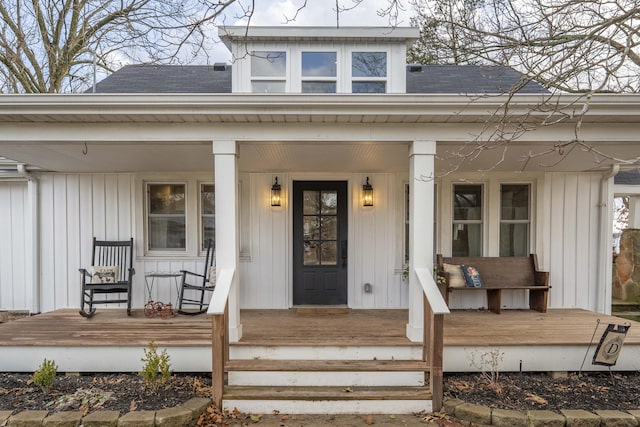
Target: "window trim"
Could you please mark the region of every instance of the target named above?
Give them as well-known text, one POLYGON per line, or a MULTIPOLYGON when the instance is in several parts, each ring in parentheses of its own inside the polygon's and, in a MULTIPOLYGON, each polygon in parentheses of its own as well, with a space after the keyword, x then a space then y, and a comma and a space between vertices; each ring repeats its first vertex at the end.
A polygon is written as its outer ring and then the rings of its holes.
POLYGON ((531 241, 532 243, 532 221, 533 199, 533 184, 529 182, 518 182, 500 181, 498 184, 498 207, 499 211, 498 220, 498 256, 502 256, 500 254, 501 246, 500 248, 501 238, 501 226, 504 224, 527 224, 527 239, 526 246, 528 247, 526 256, 532 252, 531 241), (502 220, 502 189, 504 185, 509 185, 513 186, 518 185, 528 187, 528 204, 527 206, 528 220, 502 220))
POLYGON ((487 207, 487 185, 483 182, 456 182, 452 184, 451 191, 451 250, 453 255, 453 227, 457 224, 480 224, 480 254, 474 256, 484 256, 486 245, 486 231, 487 217, 486 213, 487 207), (474 220, 455 220, 455 186, 479 186, 481 191, 480 202, 480 219, 474 220))
MULTIPOLYGON (((188 250, 188 228, 189 206, 189 188, 187 180, 148 180, 144 182, 143 190, 144 198, 144 212, 143 216, 144 230, 144 243, 145 253, 153 255, 158 254, 176 254, 180 255, 186 253, 188 250), (150 220, 154 214, 150 214, 150 186, 153 185, 184 185, 185 202, 184 200, 185 207, 184 214, 180 217, 184 217, 185 223, 185 247, 176 249, 150 249, 150 220)), ((167 215, 160 215, 157 217, 167 217, 167 215)), ((170 215, 176 217, 179 215, 170 215)))
POLYGON ((136 257, 141 260, 189 260, 201 258, 206 251, 201 249, 202 229, 200 211, 201 207, 200 194, 201 184, 213 184, 215 189, 215 184, 212 173, 191 173, 176 172, 163 174, 157 173, 144 173, 136 174, 135 183, 135 226, 134 237, 136 241, 136 257), (185 216, 186 250, 175 251, 148 250, 148 231, 147 227, 148 197, 146 190, 148 184, 186 184, 185 203, 185 216))
POLYGON ((301 49, 299 52, 299 69, 300 89, 300 93, 308 94, 319 93, 339 93, 340 64, 340 52, 336 49, 330 49, 301 49), (336 70, 335 76, 303 76, 303 57, 305 53, 331 53, 335 54, 336 70), (331 82, 335 84, 335 92, 305 92, 301 89, 305 82, 331 82))
POLYGON ((353 93, 353 83, 367 83, 369 82, 374 83, 385 82, 385 91, 382 93, 389 93, 389 88, 391 68, 390 61, 391 56, 389 49, 370 48, 366 49, 360 48, 353 48, 348 50, 347 54, 348 60, 348 67, 349 79, 348 83, 349 87, 349 93, 353 93), (353 55, 356 53, 384 53, 386 57, 386 68, 384 77, 364 76, 353 76, 353 55))
POLYGON ((267 47, 257 49, 253 49, 249 54, 249 67, 250 89, 251 93, 266 93, 271 94, 282 93, 286 93, 290 92, 290 86, 291 88, 290 79, 291 57, 290 49, 284 49, 276 47, 271 48, 267 47), (262 58, 259 56, 255 55, 255 52, 263 52, 272 53, 279 52, 285 54, 285 71, 284 76, 254 76, 252 70, 252 62, 255 57, 262 58), (284 82, 284 88, 283 92, 258 92, 254 91, 253 84, 255 82, 284 82))
POLYGON ((206 247, 204 247, 205 238, 204 237, 204 218, 209 217, 213 218, 214 222, 214 237, 215 235, 215 200, 214 203, 214 214, 205 214, 203 211, 203 200, 202 195, 203 191, 203 187, 207 185, 212 185, 213 187, 214 201, 215 199, 215 183, 212 181, 205 181, 199 180, 198 183, 198 246, 199 250, 203 255, 206 251, 206 247))

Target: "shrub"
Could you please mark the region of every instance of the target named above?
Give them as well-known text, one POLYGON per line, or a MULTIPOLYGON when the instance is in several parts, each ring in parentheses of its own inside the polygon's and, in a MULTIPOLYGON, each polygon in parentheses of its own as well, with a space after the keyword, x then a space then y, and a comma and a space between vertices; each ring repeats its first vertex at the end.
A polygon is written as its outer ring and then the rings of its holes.
POLYGON ((48 392, 55 379, 57 372, 58 367, 53 360, 50 361, 45 358, 43 362, 38 369, 34 373, 32 377, 32 381, 41 388, 44 393, 48 392))
POLYGON ((144 349, 144 358, 140 359, 144 363, 142 371, 140 373, 148 387, 155 391, 159 390, 162 385, 166 384, 170 380, 172 372, 171 373, 170 358, 165 348, 160 354, 157 350, 157 347, 152 340, 149 344, 149 349, 144 349))

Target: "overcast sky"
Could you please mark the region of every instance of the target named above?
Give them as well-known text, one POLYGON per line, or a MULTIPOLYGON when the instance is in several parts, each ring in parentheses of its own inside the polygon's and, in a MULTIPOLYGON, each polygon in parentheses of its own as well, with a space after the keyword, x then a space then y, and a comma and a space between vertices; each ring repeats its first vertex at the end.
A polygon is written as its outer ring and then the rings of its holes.
MULTIPOLYGON (((295 15, 297 9, 304 4, 304 0, 256 0, 255 12, 251 20, 251 26, 278 26, 282 25, 293 26, 336 26, 335 0, 307 0, 307 4, 298 14, 295 21, 287 23, 287 18, 292 19, 295 15)), ((378 11, 388 6, 387 0, 365 0, 353 10, 345 11, 340 14, 340 26, 389 26, 388 16, 379 16, 378 11)), ((246 25, 247 19, 237 19, 243 14, 236 8, 226 14, 222 21, 226 25, 246 25)), ((232 58, 226 49, 220 43, 214 50, 213 56, 216 62, 229 62, 232 58)), ((410 26, 409 19, 411 15, 411 10, 404 0, 405 10, 401 10, 397 26, 410 26)), ((341 7, 353 5, 353 0, 340 0, 341 7)))

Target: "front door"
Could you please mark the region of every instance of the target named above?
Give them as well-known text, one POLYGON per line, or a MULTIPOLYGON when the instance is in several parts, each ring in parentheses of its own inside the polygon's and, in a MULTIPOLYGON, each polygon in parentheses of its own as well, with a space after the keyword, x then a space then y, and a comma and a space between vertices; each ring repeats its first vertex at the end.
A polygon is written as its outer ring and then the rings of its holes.
POLYGON ((294 305, 347 305, 347 181, 293 181, 293 240, 293 301, 294 305))

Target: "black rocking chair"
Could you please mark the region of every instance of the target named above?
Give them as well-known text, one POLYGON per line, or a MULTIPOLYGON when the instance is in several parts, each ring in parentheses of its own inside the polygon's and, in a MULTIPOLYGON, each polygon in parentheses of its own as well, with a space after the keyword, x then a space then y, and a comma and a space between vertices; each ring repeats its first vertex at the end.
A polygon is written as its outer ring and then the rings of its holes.
POLYGON ((206 312, 210 301, 211 295, 215 287, 215 251, 214 244, 212 239, 207 239, 207 248, 203 275, 185 270, 181 270, 182 275, 177 313, 187 315, 196 315, 206 312), (193 307, 194 309, 184 310, 188 307, 193 307), (204 296, 209 292, 208 299, 204 296), (188 297, 185 296, 185 292, 188 292, 188 297))
POLYGON ((84 317, 89 318, 93 316, 96 310, 93 304, 127 303, 127 314, 131 315, 132 279, 135 272, 133 265, 133 238, 125 241, 105 241, 97 240, 94 236, 93 240, 92 267, 88 270, 83 268, 79 269, 81 276, 82 293, 79 313, 84 317), (116 297, 104 299, 93 299, 98 294, 121 294, 116 297), (85 305, 88 305, 88 310, 85 310, 85 305))

